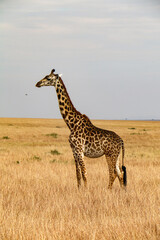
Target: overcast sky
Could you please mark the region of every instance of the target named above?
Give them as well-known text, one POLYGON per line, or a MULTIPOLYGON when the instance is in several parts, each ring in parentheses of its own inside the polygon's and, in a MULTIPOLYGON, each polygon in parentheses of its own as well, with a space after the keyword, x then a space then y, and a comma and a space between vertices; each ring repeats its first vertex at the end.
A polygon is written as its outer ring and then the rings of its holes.
POLYGON ((77 110, 85 114, 92 119, 160 119, 160 1, 152 0, 57 0, 29 0, 25 1, 17 0, 1 0, 0 3, 0 82, 0 117, 20 117, 53 118, 61 118, 58 105, 55 89, 52 87, 35 88, 35 83, 51 72, 51 68, 55 68, 57 73, 63 73, 62 78, 66 86, 72 101, 77 110))

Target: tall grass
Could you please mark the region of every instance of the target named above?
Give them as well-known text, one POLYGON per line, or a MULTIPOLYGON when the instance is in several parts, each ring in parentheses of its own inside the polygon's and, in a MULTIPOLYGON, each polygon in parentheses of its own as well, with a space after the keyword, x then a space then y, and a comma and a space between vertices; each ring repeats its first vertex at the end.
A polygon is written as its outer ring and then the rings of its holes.
POLYGON ((86 159, 86 164, 88 176, 88 189, 83 187, 78 191, 77 187, 75 169, 72 153, 68 141, 69 132, 62 120, 18 119, 0 119, 0 239, 11 240, 17 240, 22 239, 29 240, 34 239, 42 240, 55 239, 62 240, 102 239, 106 240, 111 239, 120 240, 141 239, 156 240, 160 239, 160 219, 159 214, 160 198, 159 194, 160 182, 160 122, 109 121, 93 121, 97 126, 115 131, 124 139, 126 150, 126 154, 125 158, 128 176, 128 181, 127 192, 120 189, 118 179, 113 186, 113 190, 107 190, 108 180, 108 168, 104 157, 96 159, 86 159), (52 138, 46 136, 48 133, 56 131, 58 137, 52 138), (62 154, 54 155, 51 152, 54 148, 62 154), (139 134, 131 135, 132 130, 139 134), (3 136, 9 136, 8 140, 3 139, 3 136))

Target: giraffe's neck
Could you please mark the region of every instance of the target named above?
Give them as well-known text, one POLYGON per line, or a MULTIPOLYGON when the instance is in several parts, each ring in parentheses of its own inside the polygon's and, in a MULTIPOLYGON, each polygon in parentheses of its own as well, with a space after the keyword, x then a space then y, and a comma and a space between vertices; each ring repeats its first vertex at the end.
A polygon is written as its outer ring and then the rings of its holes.
POLYGON ((80 119, 82 115, 81 113, 77 111, 72 103, 65 86, 61 78, 59 77, 58 81, 57 79, 56 90, 57 96, 59 104, 60 111, 63 118, 67 125, 71 131, 75 128, 75 126, 78 122, 80 119))

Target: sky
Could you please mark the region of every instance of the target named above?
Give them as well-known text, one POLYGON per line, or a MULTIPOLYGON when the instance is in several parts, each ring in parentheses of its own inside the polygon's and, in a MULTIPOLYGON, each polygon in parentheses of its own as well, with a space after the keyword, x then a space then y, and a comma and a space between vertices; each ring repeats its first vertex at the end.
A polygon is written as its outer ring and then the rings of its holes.
POLYGON ((62 0, 29 0, 25 1, 17 0, 0 0, 0 104, 0 117, 48 118, 61 118, 56 93, 54 87, 35 88, 35 84, 46 75, 54 68, 58 74, 63 73, 62 77, 72 101, 77 110, 86 115, 91 119, 160 119, 160 4, 160 0, 62 0))

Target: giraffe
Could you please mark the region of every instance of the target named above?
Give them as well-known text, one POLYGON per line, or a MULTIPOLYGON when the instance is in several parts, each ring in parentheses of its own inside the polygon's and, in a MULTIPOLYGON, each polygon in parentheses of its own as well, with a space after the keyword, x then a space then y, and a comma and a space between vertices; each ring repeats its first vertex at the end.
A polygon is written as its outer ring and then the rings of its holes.
POLYGON ((66 88, 60 75, 55 73, 55 69, 53 69, 50 74, 46 76, 36 84, 36 87, 49 86, 54 86, 56 90, 60 111, 63 118, 65 122, 70 130, 69 142, 72 150, 75 162, 78 189, 81 185, 81 179, 83 179, 85 187, 87 184, 87 176, 86 169, 84 161, 84 156, 91 158, 97 158, 105 155, 108 164, 109 176, 109 181, 108 188, 111 189, 113 184, 114 180, 118 177, 121 187, 123 188, 127 185, 127 181, 126 168, 124 165, 124 145, 123 141, 115 132, 101 129, 93 125, 89 118, 85 115, 76 110, 70 98, 66 88), (122 165, 120 165, 119 159, 121 150, 122 148, 122 165))

